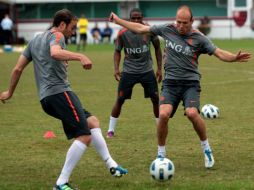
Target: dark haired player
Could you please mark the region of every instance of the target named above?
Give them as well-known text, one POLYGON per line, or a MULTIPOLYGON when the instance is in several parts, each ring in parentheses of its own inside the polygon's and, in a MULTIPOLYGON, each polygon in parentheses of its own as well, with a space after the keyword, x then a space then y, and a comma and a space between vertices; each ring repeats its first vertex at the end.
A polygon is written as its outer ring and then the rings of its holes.
POLYGON ((112 158, 108 150, 105 140, 102 135, 98 119, 83 108, 79 99, 71 89, 67 77, 67 61, 71 61, 75 60, 80 62, 84 69, 92 69, 92 61, 86 56, 79 53, 74 53, 66 50, 65 40, 73 35, 77 24, 77 18, 69 11, 65 9, 56 12, 53 21, 53 26, 48 30, 42 34, 38 35, 30 41, 27 47, 19 58, 17 63, 12 72, 9 88, 7 91, 0 93, 0 100, 4 101, 10 99, 14 92, 23 71, 28 64, 33 61, 36 82, 41 104, 44 111, 48 114, 62 121, 64 131, 68 139, 75 139, 67 152, 65 162, 54 189, 59 190, 70 190, 74 189, 68 184, 71 173, 86 150, 91 141, 100 155, 113 176, 121 176, 128 173, 127 170, 119 166, 112 158))
MULTIPOLYGON (((159 111, 159 106, 158 87, 156 79, 161 83, 162 75, 161 69, 162 65, 162 56, 159 39, 156 35, 138 34, 131 31, 124 27, 118 34, 115 45, 114 60, 114 75, 116 80, 119 81, 117 98, 112 110, 109 124, 109 128, 107 133, 107 137, 110 138, 114 137, 115 133, 116 124, 121 112, 121 109, 126 99, 130 99, 132 94, 133 86, 139 83, 143 86, 144 90, 144 94, 145 98, 150 98, 153 105, 153 112, 157 122, 158 121, 159 111), (155 50, 155 54, 157 63, 157 68, 156 77, 153 69, 153 63, 150 50, 150 46, 151 42, 153 45, 155 50), (121 54, 123 48, 125 56, 123 63, 123 69, 120 73, 120 68, 121 54)), ((143 17, 142 13, 140 9, 134 8, 130 13, 130 21, 144 25, 143 21, 143 17)))

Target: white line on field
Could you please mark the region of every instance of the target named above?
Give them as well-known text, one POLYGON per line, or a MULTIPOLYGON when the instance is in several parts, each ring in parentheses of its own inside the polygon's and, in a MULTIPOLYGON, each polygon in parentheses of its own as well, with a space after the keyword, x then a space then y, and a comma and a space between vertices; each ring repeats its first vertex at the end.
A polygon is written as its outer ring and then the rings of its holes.
POLYGON ((201 84, 203 85, 220 85, 229 84, 243 82, 249 81, 253 81, 254 79, 254 78, 247 78, 249 79, 234 80, 227 81, 213 82, 205 82, 201 84))
MULTIPOLYGON (((239 70, 235 69, 225 69, 227 70, 223 70, 223 72, 232 72, 239 73, 243 73, 252 74, 250 75, 254 74, 254 71, 247 70, 243 70, 237 69, 239 70)), ((221 71, 221 68, 214 68, 204 67, 200 70, 216 70, 221 71)))

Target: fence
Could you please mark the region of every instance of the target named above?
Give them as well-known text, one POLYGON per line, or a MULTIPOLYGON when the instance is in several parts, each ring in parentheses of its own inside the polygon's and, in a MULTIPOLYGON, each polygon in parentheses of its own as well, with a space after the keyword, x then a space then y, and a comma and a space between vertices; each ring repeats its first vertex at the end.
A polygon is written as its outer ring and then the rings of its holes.
MULTIPOLYGON (((211 19, 211 31, 208 35, 209 38, 216 39, 233 39, 250 38, 254 38, 254 31, 251 27, 250 24, 246 24, 242 27, 238 27, 235 23, 233 19, 225 17, 215 17, 211 19)), ((35 35, 44 31, 50 26, 50 20, 32 20, 28 21, 22 21, 17 24, 17 34, 18 38, 23 38, 27 41, 31 40, 35 35)), ((96 22, 101 29, 105 27, 106 20, 90 20, 88 27, 88 43, 92 43, 93 41, 92 37, 90 32, 96 22)), ((148 19, 150 18, 144 20, 151 25, 155 25, 169 23, 173 23, 175 18, 165 19, 166 18, 160 19, 148 19)), ((116 38, 117 34, 121 27, 115 24, 111 23, 110 22, 110 26, 113 30, 112 41, 116 38)), ((200 22, 199 17, 194 21, 193 26, 196 29, 200 22)))

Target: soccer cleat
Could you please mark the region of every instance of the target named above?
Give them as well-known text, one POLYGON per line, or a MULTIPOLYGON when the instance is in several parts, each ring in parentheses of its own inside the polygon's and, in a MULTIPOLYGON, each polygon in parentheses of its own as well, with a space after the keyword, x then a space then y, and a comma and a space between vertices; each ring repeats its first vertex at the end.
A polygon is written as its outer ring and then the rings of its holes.
POLYGON ((55 190, 75 190, 75 189, 71 187, 68 183, 66 183, 62 185, 57 185, 52 189, 55 190))
POLYGON ((210 168, 212 168, 215 162, 212 152, 210 149, 206 149, 204 152, 205 158, 205 167, 209 169, 210 168))
POLYGON ((114 131, 108 131, 107 134, 107 138, 113 138, 114 136, 114 131))
POLYGON ((110 172, 112 176, 117 177, 121 177, 129 172, 128 171, 128 170, 124 168, 120 167, 122 166, 116 166, 118 167, 114 167, 110 168, 110 172))

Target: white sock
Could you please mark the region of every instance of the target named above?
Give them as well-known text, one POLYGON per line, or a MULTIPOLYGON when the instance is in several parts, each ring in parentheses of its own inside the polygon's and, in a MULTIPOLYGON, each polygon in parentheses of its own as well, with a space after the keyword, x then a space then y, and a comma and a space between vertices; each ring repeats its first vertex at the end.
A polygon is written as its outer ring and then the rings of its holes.
POLYGON ((156 124, 157 126, 159 122, 159 118, 155 118, 156 122, 156 124))
POLYGON ((165 146, 158 146, 158 155, 165 157, 166 155, 166 151, 165 146))
POLYGON ((96 150, 100 155, 103 160, 108 168, 110 169, 112 167, 117 167, 117 163, 113 160, 110 154, 105 140, 101 132, 101 129, 99 128, 94 128, 89 131, 91 131, 92 139, 92 143, 94 146, 96 150))
POLYGON ((66 158, 65 163, 62 170, 60 175, 56 183, 58 185, 62 185, 68 182, 69 180, 69 178, 74 168, 77 164, 78 162, 81 158, 85 151, 87 147, 85 144, 78 140, 75 140, 70 147, 66 155, 66 158))
POLYGON ((203 150, 204 151, 208 149, 211 150, 208 140, 209 139, 205 139, 207 140, 201 141, 201 146, 203 150))
POLYGON ((119 119, 111 116, 110 115, 109 127, 108 131, 114 131, 118 120, 119 119))

